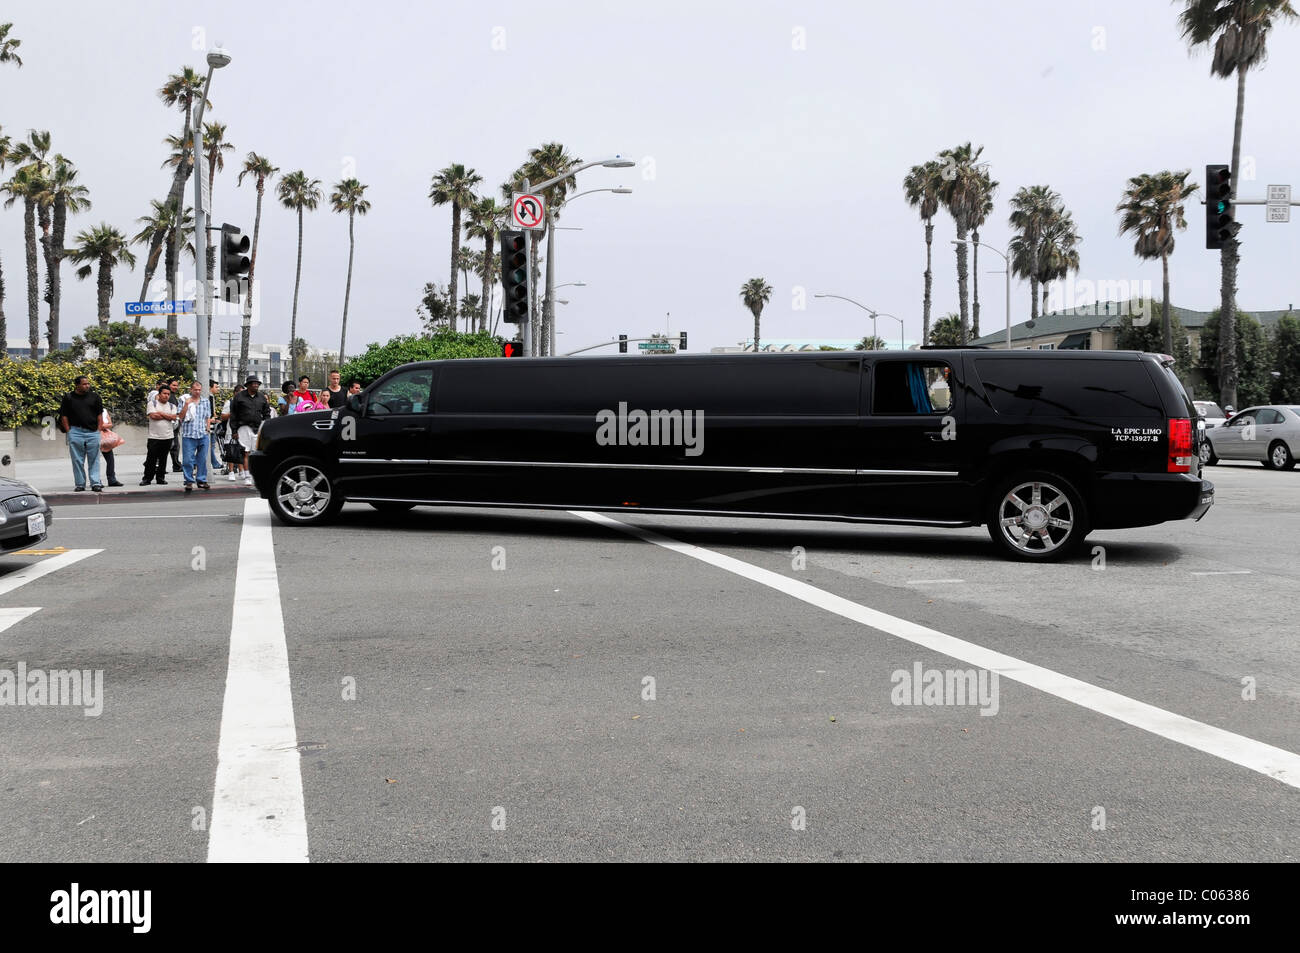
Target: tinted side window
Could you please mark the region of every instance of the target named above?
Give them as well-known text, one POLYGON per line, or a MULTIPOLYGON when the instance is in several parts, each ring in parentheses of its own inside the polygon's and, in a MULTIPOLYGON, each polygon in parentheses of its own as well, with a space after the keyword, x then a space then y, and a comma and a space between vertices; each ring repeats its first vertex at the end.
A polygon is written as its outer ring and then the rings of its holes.
POLYGON ((951 374, 949 366, 944 362, 922 361, 882 360, 875 363, 872 369, 873 381, 871 410, 873 415, 920 415, 944 413, 951 407, 951 393, 949 389, 951 374))
POLYGON ((1257 419, 1257 423, 1261 425, 1265 425, 1282 423, 1283 419, 1281 414, 1274 410, 1268 409, 1262 409, 1258 412, 1257 419))
POLYGON ((1033 360, 979 357, 972 362, 996 413, 1012 416, 1061 416, 1104 417, 1163 416, 1163 408, 1147 371, 1139 361, 1075 360, 1033 360))
POLYGON ((856 415, 861 363, 856 359, 829 359, 821 361, 785 361, 760 357, 732 362, 701 362, 656 358, 645 361, 624 360, 613 363, 542 365, 521 361, 474 365, 445 365, 439 379, 437 406, 438 413, 591 414, 626 403, 630 409, 668 409, 701 410, 710 415, 856 415))
POLYGON ((401 373, 384 382, 371 393, 368 399, 367 414, 371 416, 383 416, 399 414, 429 413, 433 373, 431 369, 420 369, 401 373))

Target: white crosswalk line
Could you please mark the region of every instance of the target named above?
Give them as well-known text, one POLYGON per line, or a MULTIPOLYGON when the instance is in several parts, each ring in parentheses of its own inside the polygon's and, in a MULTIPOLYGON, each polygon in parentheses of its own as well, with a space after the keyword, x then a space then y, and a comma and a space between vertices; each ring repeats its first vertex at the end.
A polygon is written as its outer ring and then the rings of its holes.
POLYGON ((43 559, 0 578, 0 596, 5 595, 28 583, 69 566, 103 551, 102 549, 77 549, 43 559))
POLYGON ((0 607, 0 632, 3 632, 34 613, 39 611, 40 607, 29 607, 25 608, 17 607, 0 607))
POLYGON ((263 499, 248 499, 245 504, 236 574, 229 663, 222 715, 208 849, 208 862, 308 862, 309 856, 300 760, 294 717, 284 624, 272 538, 270 509, 263 499))
POLYGON ((913 644, 984 669, 1066 701, 1264 775, 1300 789, 1300 755, 1154 706, 1054 671, 876 610, 784 575, 705 548, 678 541, 654 531, 591 511, 569 511, 571 514, 611 528, 756 582, 813 606, 913 644))

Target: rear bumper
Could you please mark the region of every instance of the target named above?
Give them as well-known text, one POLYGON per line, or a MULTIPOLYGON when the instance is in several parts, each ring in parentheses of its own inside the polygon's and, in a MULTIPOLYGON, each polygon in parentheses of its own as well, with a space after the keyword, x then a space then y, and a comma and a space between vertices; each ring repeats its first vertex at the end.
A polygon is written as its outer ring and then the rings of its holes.
POLYGON ((1147 526, 1174 520, 1189 519, 1200 520, 1214 503, 1214 483, 1191 474, 1116 473, 1102 477, 1095 485, 1094 512, 1094 527, 1101 529, 1147 526))

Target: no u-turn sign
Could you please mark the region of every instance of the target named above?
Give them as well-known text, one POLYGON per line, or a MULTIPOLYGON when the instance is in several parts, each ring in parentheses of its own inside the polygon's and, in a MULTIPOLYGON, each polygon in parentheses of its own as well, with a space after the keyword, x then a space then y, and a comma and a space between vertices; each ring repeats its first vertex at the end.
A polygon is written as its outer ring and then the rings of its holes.
POLYGON ((545 211, 544 201, 541 195, 524 193, 514 193, 512 203, 512 210, 513 222, 517 228, 540 230, 544 227, 545 211))

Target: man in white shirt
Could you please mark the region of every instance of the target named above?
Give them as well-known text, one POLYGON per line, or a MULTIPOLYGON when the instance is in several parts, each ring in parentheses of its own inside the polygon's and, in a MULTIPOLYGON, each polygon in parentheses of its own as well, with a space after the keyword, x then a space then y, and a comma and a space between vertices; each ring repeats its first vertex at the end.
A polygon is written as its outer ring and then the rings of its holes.
POLYGON ((174 436, 173 424, 178 418, 171 401, 170 387, 165 384, 160 386, 154 397, 147 404, 146 413, 149 420, 147 448, 144 477, 139 485, 146 486, 155 481, 159 485, 165 485, 166 464, 174 436))

